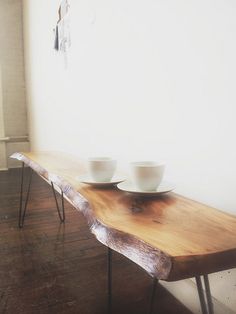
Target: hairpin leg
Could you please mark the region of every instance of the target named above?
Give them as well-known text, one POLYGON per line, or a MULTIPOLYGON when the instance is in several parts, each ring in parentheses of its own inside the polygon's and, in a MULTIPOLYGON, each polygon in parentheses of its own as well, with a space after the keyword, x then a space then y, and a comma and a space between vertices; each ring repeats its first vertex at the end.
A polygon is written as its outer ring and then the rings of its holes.
POLYGON ((29 196, 31 184, 32 176, 32 172, 33 172, 31 168, 30 168, 28 188, 27 187, 27 192, 25 202, 23 207, 23 197, 24 179, 25 165, 23 161, 22 165, 21 178, 20 194, 20 198, 19 215, 18 224, 19 228, 22 228, 24 224, 25 215, 27 207, 29 196))
POLYGON ((155 296, 156 290, 157 285, 158 281, 155 277, 153 280, 151 295, 149 306, 149 312, 147 313, 152 314, 153 312, 153 308, 155 296))
POLYGON ((214 314, 214 310, 213 305, 211 294, 209 281, 208 276, 209 275, 204 275, 203 278, 204 276, 204 280, 206 295, 208 307, 208 310, 209 314, 214 314))
POLYGON ((107 263, 108 267, 108 314, 111 314, 112 312, 112 248, 111 250, 108 246, 108 265, 107 263))
POLYGON ((56 194, 53 182, 51 182, 51 184, 52 188, 55 201, 59 217, 60 221, 63 222, 65 221, 65 217, 64 204, 64 195, 62 190, 61 193, 61 211, 60 209, 56 195, 56 194))
POLYGON ((197 285, 198 292, 199 296, 200 304, 201 304, 202 314, 206 314, 208 313, 206 303, 203 289, 202 284, 201 278, 202 277, 198 276, 196 277, 195 277, 197 285))

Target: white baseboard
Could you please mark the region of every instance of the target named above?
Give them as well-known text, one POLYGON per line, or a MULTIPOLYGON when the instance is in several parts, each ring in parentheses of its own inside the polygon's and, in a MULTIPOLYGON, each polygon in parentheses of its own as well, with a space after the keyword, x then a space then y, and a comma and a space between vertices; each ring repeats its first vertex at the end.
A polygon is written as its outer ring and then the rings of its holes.
MULTIPOLYGON (((201 310, 198 295, 196 284, 192 280, 189 279, 175 282, 166 282, 162 281, 160 282, 162 286, 163 286, 177 299, 189 309, 192 313, 197 314, 201 313, 201 310)), ((214 313, 217 314, 235 314, 236 312, 227 307, 227 306, 219 301, 213 297, 212 298, 212 299, 214 307, 214 313)))

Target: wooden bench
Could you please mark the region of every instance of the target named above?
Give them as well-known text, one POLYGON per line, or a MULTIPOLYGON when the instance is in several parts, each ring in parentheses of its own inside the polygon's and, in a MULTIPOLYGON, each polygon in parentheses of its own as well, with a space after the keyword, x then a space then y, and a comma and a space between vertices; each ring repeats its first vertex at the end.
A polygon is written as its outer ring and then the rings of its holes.
POLYGON ((111 312, 112 283, 111 274, 111 266, 112 250, 119 252, 146 270, 153 278, 153 289, 150 304, 149 314, 152 312, 153 302, 157 280, 174 281, 192 277, 196 278, 202 313, 213 314, 213 309, 208 278, 207 274, 236 267, 236 217, 171 192, 156 198, 147 198, 122 192, 115 187, 109 188, 96 188, 80 183, 77 177, 85 172, 83 163, 76 158, 63 153, 53 152, 35 152, 30 153, 16 153, 10 156, 23 162, 22 170, 21 201, 19 216, 19 227, 23 226, 25 213, 30 189, 30 181, 28 189, 24 208, 23 204, 24 163, 49 183, 53 189, 59 215, 62 222, 65 218, 64 211, 61 212, 55 193, 55 188, 62 194, 62 210, 64 206, 63 201, 64 196, 78 211, 83 213, 86 218, 91 231, 99 241, 108 247, 108 299, 109 311, 111 312), (201 277, 203 275, 206 295, 204 293, 201 277))

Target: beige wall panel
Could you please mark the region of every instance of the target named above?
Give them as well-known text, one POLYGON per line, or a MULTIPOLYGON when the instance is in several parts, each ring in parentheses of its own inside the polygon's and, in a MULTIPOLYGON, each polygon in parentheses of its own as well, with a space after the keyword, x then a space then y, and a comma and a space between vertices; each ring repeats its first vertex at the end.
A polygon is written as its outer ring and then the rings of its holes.
MULTIPOLYGON (((10 137, 23 136, 28 135, 25 89, 23 38, 22 13, 22 0, 0 0, 0 57, 2 84, 2 92, 1 90, 2 104, 0 107, 0 114, 2 114, 2 127, 4 136, 10 137)), ((8 155, 3 157, 4 153, 2 148, 2 156, 0 163, 7 163, 8 155)), ((22 147, 21 151, 25 146, 24 142, 23 144, 17 143, 18 148, 22 147)), ((10 150, 5 148, 6 155, 10 150)), ((2 143, 2 147, 10 145, 2 143)))

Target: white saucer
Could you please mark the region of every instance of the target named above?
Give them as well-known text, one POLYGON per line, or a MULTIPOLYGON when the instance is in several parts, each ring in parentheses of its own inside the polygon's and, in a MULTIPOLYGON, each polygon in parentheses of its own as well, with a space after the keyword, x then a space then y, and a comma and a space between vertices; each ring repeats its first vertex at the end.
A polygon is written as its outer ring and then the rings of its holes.
POLYGON ((125 178, 120 176, 115 176, 109 181, 105 182, 101 182, 95 181, 88 175, 84 175, 84 176, 77 177, 76 180, 80 181, 82 183, 94 186, 100 187, 105 186, 109 186, 117 184, 125 180, 125 178))
POLYGON ((161 194, 167 193, 172 191, 175 187, 173 184, 163 181, 158 187, 156 190, 152 191, 144 191, 140 190, 130 181, 126 180, 126 181, 119 183, 117 186, 120 190, 131 193, 146 196, 155 196, 161 194))

